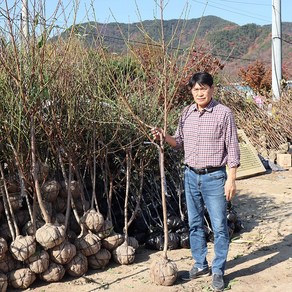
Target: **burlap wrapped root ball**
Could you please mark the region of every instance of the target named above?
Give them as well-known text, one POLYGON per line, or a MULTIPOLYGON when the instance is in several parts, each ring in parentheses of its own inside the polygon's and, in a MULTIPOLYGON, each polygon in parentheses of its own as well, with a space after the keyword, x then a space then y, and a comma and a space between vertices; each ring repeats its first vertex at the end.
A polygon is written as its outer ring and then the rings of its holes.
POLYGON ((30 269, 32 271, 37 274, 38 274, 42 273, 48 269, 50 263, 49 258, 49 254, 44 250, 37 250, 34 254, 25 261, 28 266, 30 269))
POLYGON ((41 181, 46 181, 44 180, 48 177, 50 170, 50 166, 45 163, 39 160, 37 161, 36 162, 36 171, 40 182, 41 181))
POLYGON ((11 253, 14 258, 20 261, 24 261, 36 252, 36 244, 35 237, 33 236, 24 236, 20 235, 15 238, 15 240, 11 243, 10 248, 11 253))
POLYGON ((23 198, 20 193, 16 192, 17 193, 9 193, 9 199, 12 210, 15 211, 19 210, 22 206, 23 200, 23 198))
POLYGON ((135 258, 135 249, 131 246, 129 246, 127 242, 124 242, 124 243, 116 248, 112 251, 113 258, 115 262, 120 264, 125 265, 131 264, 134 262, 135 258))
MULTIPOLYGON (((27 221, 22 228, 21 232, 23 236, 24 235, 29 235, 33 236, 35 231, 34 230, 33 223, 31 221, 27 221)), ((45 222, 42 220, 37 219, 35 220, 36 228, 37 229, 38 229, 45 225, 45 222)))
POLYGON ((53 180, 45 182, 41 189, 41 194, 45 201, 51 202, 55 202, 59 194, 59 192, 61 188, 61 186, 59 182, 55 180, 53 180))
POLYGON ((82 252, 85 256, 89 256, 95 254, 100 250, 101 246, 101 242, 98 236, 90 231, 88 231, 88 233, 84 235, 77 237, 74 243, 78 251, 82 252))
POLYGON ((8 249, 7 241, 4 238, 0 237, 0 259, 4 258, 5 256, 5 254, 8 249))
POLYGON ((88 266, 93 269, 103 269, 108 265, 111 258, 111 254, 107 249, 103 248, 101 248, 97 253, 90 256, 88 256, 88 266))
POLYGON ((55 202, 54 203, 54 208, 56 212, 64 213, 66 211, 67 203, 67 199, 62 197, 58 196, 55 202))
POLYGON ((139 243, 138 240, 134 237, 128 237, 128 242, 127 240, 128 245, 133 247, 135 250, 139 247, 139 243))
POLYGON ((83 223, 87 229, 93 231, 93 232, 97 232, 102 228, 104 221, 103 215, 99 212, 93 209, 89 209, 91 210, 86 211, 82 217, 81 218, 81 223, 83 223))
POLYGON ((150 277, 152 282, 158 285, 167 286, 171 286, 175 282, 177 278, 177 274, 178 270, 176 264, 172 261, 162 258, 160 258, 153 261, 150 266, 150 277))
POLYGON ((35 281, 36 277, 35 273, 34 273, 28 268, 22 268, 10 272, 9 275, 9 284, 15 288, 20 289, 26 289, 35 281))
POLYGON ((45 225, 40 228, 36 231, 36 241, 43 246, 45 250, 52 248, 62 243, 65 239, 65 226, 63 225, 54 225, 50 223, 46 223, 45 225))
POLYGON ((2 222, 0 225, 0 237, 4 238, 7 242, 12 241, 12 238, 9 226, 7 222, 2 222))
MULTIPOLYGON (((22 229, 25 224, 30 220, 30 215, 28 210, 26 209, 24 210, 19 210, 16 212, 14 214, 16 222, 17 225, 19 229, 22 229)), ((27 235, 25 234, 24 234, 22 235, 27 235)))
POLYGON ((55 213, 57 214, 53 214, 52 221, 55 225, 65 225, 65 221, 66 219, 64 214, 62 213, 55 213))
POLYGON ((11 255, 10 251, 7 251, 0 261, 0 271, 4 273, 7 273, 18 268, 20 268, 21 264, 19 261, 15 260, 15 258, 11 255))
POLYGON ((64 265, 71 261, 76 254, 76 246, 68 241, 66 240, 59 245, 49 250, 50 257, 53 262, 64 265))
POLYGON ((88 262, 87 257, 80 252, 77 252, 77 253, 73 259, 67 264, 65 266, 66 271, 70 276, 79 277, 86 273, 88 269, 88 262))
POLYGON ((44 281, 47 282, 58 282, 64 277, 65 273, 65 269, 62 265, 52 262, 51 262, 47 270, 39 275, 39 278, 44 281))
POLYGON ((0 272, 0 290, 1 292, 5 292, 7 291, 8 283, 8 278, 5 274, 0 272))
POLYGON ((113 234, 107 237, 102 240, 102 246, 108 250, 111 251, 118 247, 120 245, 124 242, 124 236, 118 233, 113 233, 113 234))
POLYGON ((114 229, 112 221, 105 219, 107 220, 104 220, 103 224, 99 231, 96 233, 100 239, 103 239, 109 236, 113 233, 113 227, 114 229))
POLYGON ((81 217, 83 213, 84 215, 84 209, 85 211, 88 210, 90 207, 90 202, 87 200, 81 200, 81 198, 79 198, 74 201, 77 212, 81 217))
POLYGON ((78 236, 77 235, 74 231, 70 230, 67 230, 66 233, 66 238, 69 242, 74 244, 75 241, 78 236))
MULTIPOLYGON (((78 181, 72 180, 70 184, 70 189, 72 198, 75 199, 79 199, 81 195, 81 191, 79 186, 78 181)), ((64 198, 67 198, 68 194, 68 192, 67 187, 65 181, 62 181, 61 183, 61 187, 59 195, 64 198)))

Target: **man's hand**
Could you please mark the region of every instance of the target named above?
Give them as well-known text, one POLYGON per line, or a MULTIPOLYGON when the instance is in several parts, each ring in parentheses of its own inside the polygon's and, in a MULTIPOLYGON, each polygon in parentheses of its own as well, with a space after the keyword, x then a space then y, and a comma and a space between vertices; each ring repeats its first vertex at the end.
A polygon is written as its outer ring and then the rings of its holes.
POLYGON ((234 196, 235 196, 236 192, 236 182, 235 184, 236 174, 237 168, 229 168, 228 171, 228 176, 225 185, 225 193, 226 199, 227 201, 231 201, 234 196))
POLYGON ((151 134, 153 135, 153 139, 158 141, 162 140, 169 144, 172 147, 176 147, 176 142, 175 138, 166 133, 164 134, 164 130, 158 127, 155 127, 151 129, 151 134))
POLYGON ((153 137, 154 140, 159 140, 157 141, 161 140, 162 136, 163 138, 163 131, 162 129, 158 127, 155 127, 151 129, 151 133, 153 137))
POLYGON ((226 199, 227 201, 231 201, 234 196, 235 196, 236 192, 236 184, 234 179, 229 178, 226 180, 225 187, 225 193, 226 199))

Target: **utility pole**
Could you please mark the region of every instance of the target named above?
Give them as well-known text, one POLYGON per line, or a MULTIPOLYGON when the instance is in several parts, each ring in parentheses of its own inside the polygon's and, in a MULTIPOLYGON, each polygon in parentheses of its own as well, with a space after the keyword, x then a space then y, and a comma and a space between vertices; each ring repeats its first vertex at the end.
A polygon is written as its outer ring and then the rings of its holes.
POLYGON ((28 0, 22 0, 21 25, 21 34, 22 46, 24 46, 26 48, 28 48, 29 35, 29 31, 28 14, 28 0), (24 45, 25 43, 25 46, 24 45))
POLYGON ((43 4, 43 0, 39 0, 39 6, 40 14, 41 30, 42 34, 45 30, 46 28, 46 24, 45 13, 46 15, 45 8, 45 1, 43 4))
POLYGON ((273 98, 276 102, 280 100, 281 92, 282 66, 282 39, 281 6, 281 0, 272 0, 272 84, 273 98))

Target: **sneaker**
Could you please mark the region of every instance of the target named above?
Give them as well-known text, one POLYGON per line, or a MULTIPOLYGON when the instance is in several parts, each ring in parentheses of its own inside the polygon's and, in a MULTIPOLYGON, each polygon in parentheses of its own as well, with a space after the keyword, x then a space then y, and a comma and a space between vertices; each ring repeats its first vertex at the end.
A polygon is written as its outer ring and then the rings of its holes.
POLYGON ((187 281, 197 278, 201 277, 205 277, 210 275, 210 272, 209 267, 203 268, 205 269, 200 269, 196 267, 194 267, 188 272, 184 273, 181 277, 182 280, 187 281))
POLYGON ((212 286, 211 286, 213 290, 213 291, 218 292, 220 292, 224 290, 224 286, 225 286, 224 284, 223 275, 219 274, 213 274, 212 279, 212 286))

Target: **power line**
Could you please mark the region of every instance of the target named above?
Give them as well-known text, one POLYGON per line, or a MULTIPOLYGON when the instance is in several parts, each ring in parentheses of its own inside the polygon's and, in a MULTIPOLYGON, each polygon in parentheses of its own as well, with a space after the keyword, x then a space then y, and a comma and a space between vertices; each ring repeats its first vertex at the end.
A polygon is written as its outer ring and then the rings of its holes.
POLYGON ((249 2, 243 1, 245 2, 240 1, 226 0, 218 0, 216 1, 226 2, 238 4, 254 5, 259 6, 265 6, 269 7, 272 5, 268 4, 264 4, 255 2, 249 2))
MULTIPOLYGON (((248 61, 253 62, 257 60, 255 59, 238 57, 238 56, 227 55, 215 53, 211 52, 213 53, 210 54, 216 57, 220 57, 228 59, 235 59, 244 61, 248 61)), ((127 40, 131 43, 135 43, 138 44, 147 45, 155 47, 159 47, 160 46, 159 44, 147 43, 142 41, 132 40, 127 40)), ((103 35, 102 38, 112 39, 120 41, 126 41, 122 38, 105 35, 103 35)), ((185 51, 185 49, 175 47, 171 47, 170 50, 174 50, 185 51)), ((91 35, 97 36, 101 36, 99 34, 95 33, 91 33, 91 35)))
MULTIPOLYGON (((208 6, 211 7, 224 11, 231 12, 231 13, 239 15, 244 16, 255 19, 263 21, 267 21, 271 22, 268 19, 256 16, 254 16, 255 14, 252 15, 252 13, 247 14, 238 12, 238 10, 235 11, 235 10, 228 9, 217 6, 208 3, 211 2, 212 2, 216 4, 220 4, 213 1, 208 0, 207 2, 203 2, 196 0, 192 0, 193 2, 203 4, 208 6)), ((248 13, 247 11, 246 13, 248 13)))
POLYGON ((284 42, 292 45, 292 42, 282 38, 281 40, 284 41, 284 42))

